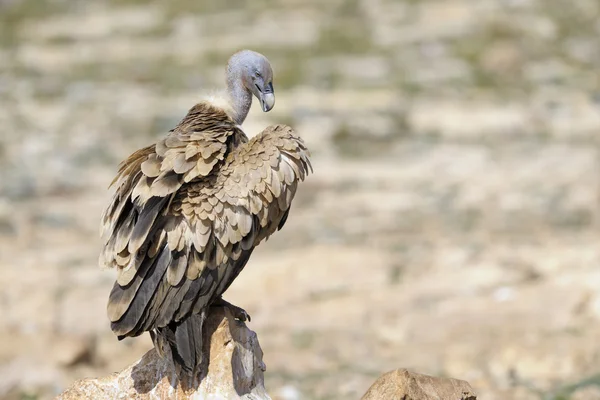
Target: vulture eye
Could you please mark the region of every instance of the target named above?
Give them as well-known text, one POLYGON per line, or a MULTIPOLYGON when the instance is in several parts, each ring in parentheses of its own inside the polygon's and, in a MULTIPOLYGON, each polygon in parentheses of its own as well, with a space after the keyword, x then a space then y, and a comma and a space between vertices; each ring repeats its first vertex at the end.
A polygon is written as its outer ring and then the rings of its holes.
POLYGON ((255 77, 261 77, 261 75, 259 71, 256 71, 255 73, 255 77))

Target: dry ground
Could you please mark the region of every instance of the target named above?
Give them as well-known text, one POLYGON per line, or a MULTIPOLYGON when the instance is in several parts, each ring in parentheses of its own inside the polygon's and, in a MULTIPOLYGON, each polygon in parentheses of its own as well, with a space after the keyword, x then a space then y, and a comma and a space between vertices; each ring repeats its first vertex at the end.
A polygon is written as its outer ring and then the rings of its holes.
POLYGON ((314 155, 315 173, 301 186, 285 229, 259 248, 226 297, 249 311, 265 354, 267 387, 275 399, 357 399, 380 373, 399 367, 468 380, 484 400, 600 400, 600 153, 600 3, 594 0, 404 0, 377 0, 144 1, 0 0, 0 349, 0 399, 48 399, 78 378, 115 372, 139 357, 151 346, 148 336, 117 343, 106 320, 105 303, 115 273, 97 268, 99 214, 109 198, 107 187, 121 158, 165 133, 206 90, 222 85, 224 63, 233 50, 248 47, 264 52, 274 64, 277 105, 268 115, 255 108, 244 128, 251 134, 276 121, 291 124, 305 138, 314 155))

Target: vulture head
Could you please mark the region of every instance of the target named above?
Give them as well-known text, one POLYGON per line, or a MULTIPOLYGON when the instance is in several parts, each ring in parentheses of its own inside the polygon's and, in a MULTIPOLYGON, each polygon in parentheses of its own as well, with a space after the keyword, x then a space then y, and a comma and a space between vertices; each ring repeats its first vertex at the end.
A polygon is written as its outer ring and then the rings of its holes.
MULTIPOLYGON (((261 107, 264 112, 270 111, 273 107, 275 103, 275 99, 273 85, 273 72, 270 63, 266 57, 259 53, 249 50, 243 50, 234 54, 229 60, 227 70, 228 85, 231 91, 235 93, 240 84, 246 93, 252 94, 260 101, 261 107)), ((239 100, 234 98, 234 101, 239 100)))

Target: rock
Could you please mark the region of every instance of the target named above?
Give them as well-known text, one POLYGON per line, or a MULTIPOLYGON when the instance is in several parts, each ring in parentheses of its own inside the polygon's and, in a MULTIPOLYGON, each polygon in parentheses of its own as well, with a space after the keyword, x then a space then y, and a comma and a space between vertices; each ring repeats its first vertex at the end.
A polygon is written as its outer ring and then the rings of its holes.
POLYGON ((477 398, 469 384, 465 381, 448 378, 438 378, 411 372, 405 369, 399 369, 387 373, 383 375, 373 384, 362 398, 362 400, 396 399, 409 400, 476 400, 477 398))
POLYGON ((105 377, 93 379, 84 379, 76 382, 67 390, 58 396, 57 400, 93 399, 135 399, 139 400, 160 398, 164 400, 171 399, 181 400, 194 398, 227 399, 250 399, 257 400, 270 399, 265 390, 263 373, 266 368, 262 360, 262 353, 256 334, 247 328, 245 324, 235 319, 227 309, 215 308, 207 319, 204 329, 205 340, 204 350, 208 357, 201 367, 199 377, 190 382, 182 382, 178 380, 171 356, 161 358, 154 349, 150 350, 138 361, 120 372, 105 377))

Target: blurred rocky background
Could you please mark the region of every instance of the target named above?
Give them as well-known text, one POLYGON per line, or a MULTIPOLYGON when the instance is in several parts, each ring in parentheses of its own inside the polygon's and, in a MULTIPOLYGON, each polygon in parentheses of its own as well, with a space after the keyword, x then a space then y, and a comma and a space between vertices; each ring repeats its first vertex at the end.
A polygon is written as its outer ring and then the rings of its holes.
POLYGON ((109 327, 104 307, 115 273, 97 267, 99 217, 111 194, 107 189, 120 159, 166 133, 205 92, 222 86, 226 60, 236 49, 251 48, 267 55, 274 65, 277 105, 266 115, 255 105, 244 128, 252 135, 271 123, 289 123, 304 137, 313 153, 315 172, 299 189, 287 226, 258 249, 225 298, 247 309, 264 351, 266 390, 279 400, 359 398, 381 373, 402 367, 427 374, 468 380, 482 400, 600 400, 600 4, 597 0, 259 0, 250 1, 118 0, 0 0, 0 398, 24 400, 50 399, 77 379, 121 370, 152 347, 148 336, 117 342, 109 327))

